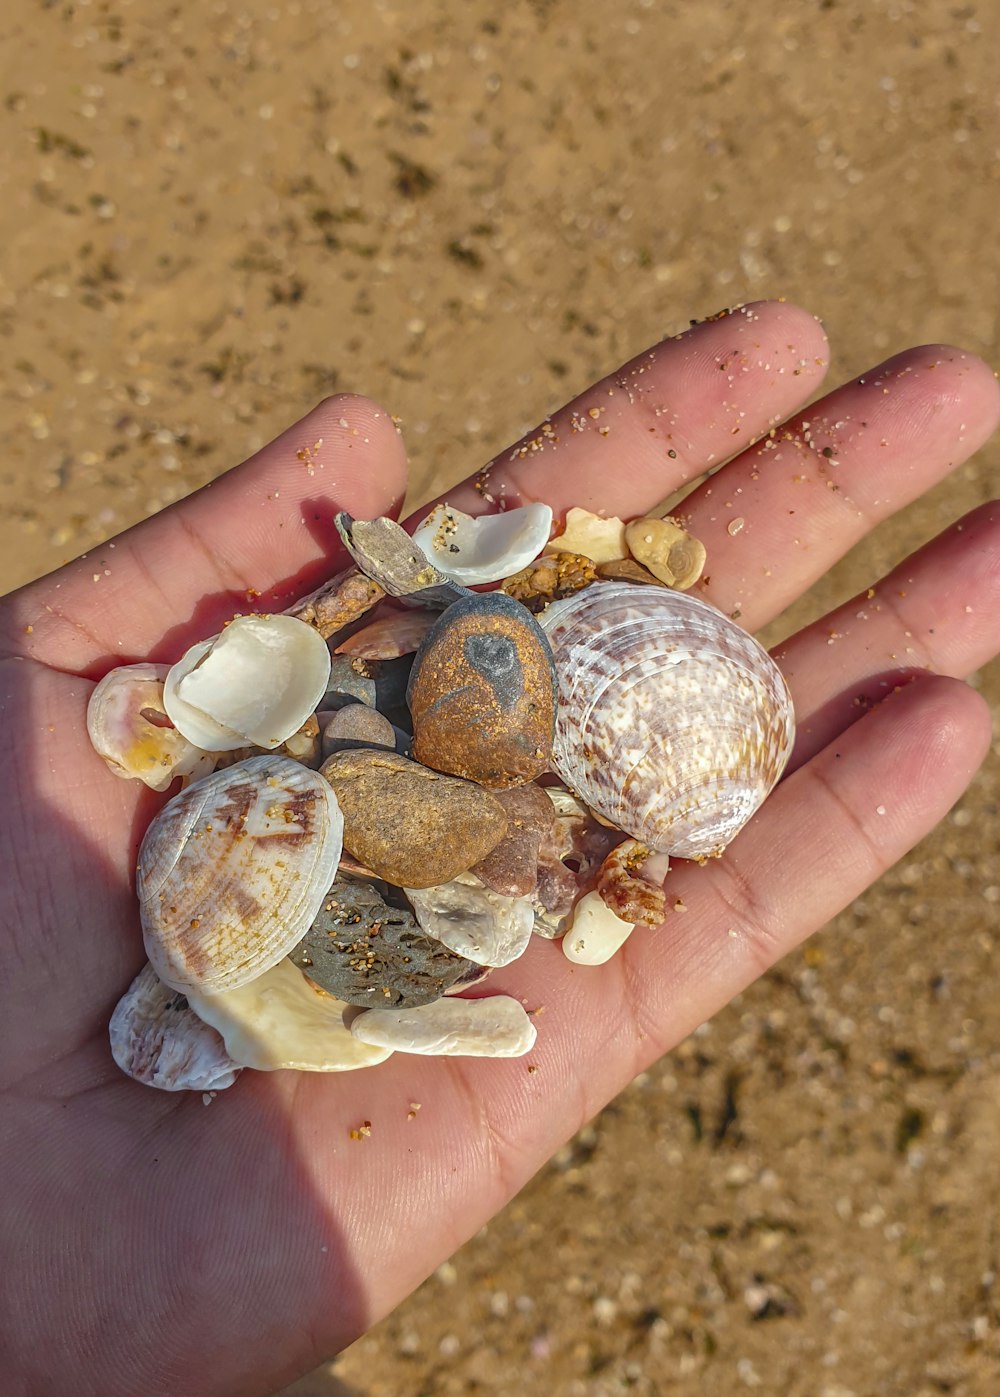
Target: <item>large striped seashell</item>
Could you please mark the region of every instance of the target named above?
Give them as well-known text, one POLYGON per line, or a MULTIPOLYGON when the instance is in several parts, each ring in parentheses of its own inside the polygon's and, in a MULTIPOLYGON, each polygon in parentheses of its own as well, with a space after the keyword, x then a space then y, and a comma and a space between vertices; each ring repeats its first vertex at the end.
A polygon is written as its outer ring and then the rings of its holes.
POLYGON ((288 758, 270 754, 250 759, 204 778, 167 803, 149 826, 138 854, 137 887, 146 952, 160 980, 175 990, 199 989, 208 994, 236 989, 255 980, 285 957, 305 937, 334 878, 342 849, 343 819, 332 788, 322 776, 288 758))
POLYGON ((548 607, 538 618, 552 646, 558 680, 558 709, 552 761, 558 774, 597 814, 649 847, 676 857, 697 858, 720 853, 756 811, 777 782, 791 752, 795 719, 788 687, 776 665, 751 636, 709 604, 685 594, 655 587, 608 582, 596 584, 548 607))

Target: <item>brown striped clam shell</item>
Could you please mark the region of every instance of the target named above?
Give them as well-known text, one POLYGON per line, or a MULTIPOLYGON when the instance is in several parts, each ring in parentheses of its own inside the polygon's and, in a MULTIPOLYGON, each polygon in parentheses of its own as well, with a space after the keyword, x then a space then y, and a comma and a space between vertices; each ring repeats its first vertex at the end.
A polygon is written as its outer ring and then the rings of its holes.
POLYGON ((343 819, 332 787, 321 776, 289 758, 267 754, 244 761, 201 780, 171 800, 151 823, 139 851, 137 886, 147 956, 162 982, 176 989, 218 993, 248 984, 283 959, 305 935, 334 879, 342 847, 343 819))

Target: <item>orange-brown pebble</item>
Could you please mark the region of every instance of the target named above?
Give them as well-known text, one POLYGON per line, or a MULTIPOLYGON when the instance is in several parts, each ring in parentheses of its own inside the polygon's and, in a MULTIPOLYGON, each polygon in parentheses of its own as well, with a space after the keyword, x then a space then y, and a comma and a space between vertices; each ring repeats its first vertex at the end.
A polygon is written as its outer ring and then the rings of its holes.
POLYGON ((418 652, 410 677, 408 699, 414 727, 413 756, 425 765, 496 789, 516 786, 535 779, 548 768, 555 717, 555 678, 550 648, 541 629, 524 607, 503 593, 495 592, 465 598, 443 611, 418 652))
POLYGON ((498 790, 495 797, 504 809, 508 820, 508 829, 504 837, 490 853, 470 870, 489 888, 505 896, 518 897, 530 895, 535 891, 538 879, 539 848, 543 838, 551 837, 555 824, 555 808, 543 789, 532 782, 509 790, 498 790))

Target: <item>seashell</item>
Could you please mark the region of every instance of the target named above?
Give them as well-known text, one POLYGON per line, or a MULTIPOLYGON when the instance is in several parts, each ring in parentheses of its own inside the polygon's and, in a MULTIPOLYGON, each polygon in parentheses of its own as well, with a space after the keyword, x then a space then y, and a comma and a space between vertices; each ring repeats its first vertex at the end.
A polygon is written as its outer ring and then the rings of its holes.
POLYGON ((720 853, 756 811, 781 776, 795 738, 792 702, 785 680, 766 652, 743 630, 710 605, 685 593, 608 581, 552 604, 539 618, 552 646, 560 686, 552 763, 562 780, 601 817, 652 849, 679 857, 698 858, 720 853))
POLYGON ((499 581, 524 567, 535 559, 547 543, 552 523, 552 510, 547 504, 535 503, 494 514, 470 516, 444 503, 436 506, 413 532, 413 543, 448 577, 468 587, 499 581))
POLYGON ((529 899, 507 897, 488 889, 473 875, 463 874, 447 883, 423 889, 404 888, 423 931, 457 954, 478 964, 499 967, 509 964, 523 954, 529 943, 534 921, 534 912, 529 899))
POLYGON ((312 984, 289 960, 283 960, 250 983, 223 993, 209 994, 193 990, 189 996, 192 1009, 221 1036, 232 1059, 254 1070, 346 1071, 377 1065, 391 1055, 391 1048, 366 1045, 351 1033, 346 1019, 358 1011, 312 984))
POLYGON ((319 775, 288 758, 269 755, 254 758, 205 778, 169 801, 149 826, 138 855, 137 886, 146 950, 155 971, 166 984, 185 992, 196 987, 211 994, 245 985, 278 962, 304 937, 333 881, 341 854, 343 821, 332 787, 319 775))
POLYGON ((523 1006, 512 997, 499 995, 475 999, 446 998, 412 1009, 386 1010, 374 1009, 365 1011, 352 1021, 351 1031, 360 1042, 405 1052, 435 1056, 518 1057, 530 1051, 538 1034, 523 1006))
POLYGON ((669 870, 669 860, 663 854, 651 855, 650 849, 628 838, 615 847, 604 860, 598 873, 595 891, 615 915, 630 923, 656 927, 664 921, 666 910, 666 898, 661 879, 669 870), (655 872, 660 878, 654 882, 651 874, 650 865, 655 860, 657 865, 655 872))
POLYGON ((650 570, 657 579, 679 590, 687 590, 697 581, 702 572, 707 554, 704 544, 690 535, 672 516, 661 518, 645 518, 634 521, 626 526, 625 535, 629 550, 636 561, 650 570))
POLYGON ((468 590, 449 578, 427 558, 403 528, 387 516, 365 521, 355 520, 343 512, 336 515, 334 522, 342 540, 359 568, 382 587, 389 595, 402 599, 406 604, 441 609, 469 594, 468 590))
POLYGON ((366 660, 383 660, 392 659, 415 652, 434 621, 434 616, 425 612, 409 611, 389 614, 371 623, 355 633, 335 648, 335 653, 366 660))
POLYGON ((219 1034, 201 1020, 189 1006, 184 995, 163 984, 148 963, 135 979, 114 1010, 109 1025, 111 1049, 115 1061, 124 1073, 143 1084, 170 1091, 189 1090, 212 1091, 230 1087, 240 1072, 242 1066, 230 1057, 219 1034))
POLYGON ((302 621, 287 615, 249 616, 236 617, 219 635, 194 645, 169 671, 164 684, 164 706, 175 726, 191 741, 209 751, 224 751, 250 744, 265 749, 274 749, 300 730, 325 693, 331 665, 328 647, 317 631, 302 621))
POLYGON ((546 552, 563 551, 581 555, 599 564, 624 558, 629 554, 625 537, 625 525, 621 519, 615 516, 606 518, 579 507, 572 507, 567 512, 563 533, 551 539, 546 547, 546 552))
POLYGON ((562 940, 562 948, 566 958, 577 964, 586 965, 604 964, 611 959, 624 944, 634 929, 634 925, 617 916, 605 903, 598 892, 593 891, 584 895, 574 909, 571 923, 562 940))
POLYGON ((142 663, 114 668, 96 686, 88 703, 87 726, 92 745, 114 774, 125 779, 138 779, 154 790, 164 791, 177 776, 195 779, 213 770, 214 758, 181 734, 168 717, 163 705, 163 688, 169 666, 142 663))

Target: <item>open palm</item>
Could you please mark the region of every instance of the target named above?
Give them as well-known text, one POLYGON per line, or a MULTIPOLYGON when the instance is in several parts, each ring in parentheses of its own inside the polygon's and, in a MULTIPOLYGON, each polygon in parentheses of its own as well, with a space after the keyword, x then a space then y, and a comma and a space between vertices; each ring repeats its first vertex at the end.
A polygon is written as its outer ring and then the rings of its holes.
MULTIPOLYGON (((490 982, 540 1012, 537 1048, 521 1061, 394 1057, 373 1070, 340 1075, 247 1072, 207 1107, 198 1093, 157 1093, 125 1079, 110 1059, 106 1025, 113 1005, 144 961, 132 880, 139 839, 162 798, 112 776, 88 746, 84 716, 93 681, 114 665, 144 658, 170 661, 237 611, 283 609, 342 562, 331 518, 337 508, 365 518, 397 508, 404 489, 405 457, 391 420, 365 399, 331 398, 254 458, 205 490, 2 603, 0 634, 2 940, 0 944, 0 1220, 5 1393, 183 1394, 268 1392, 331 1355, 394 1305, 519 1189, 555 1149, 631 1078, 856 896, 941 819, 967 784, 990 743, 986 705, 958 679, 991 658, 1000 644, 1000 506, 982 506, 865 594, 789 640, 777 655, 792 687, 801 731, 788 777, 723 858, 705 867, 677 863, 668 889, 685 906, 654 932, 638 931, 613 963, 574 969, 554 944, 541 941, 490 982)), ((909 502, 978 448, 995 426, 1000 405, 993 376, 975 357, 940 347, 912 350, 794 416, 822 379, 826 344, 815 320, 787 304, 763 303, 705 323, 647 353, 585 394, 447 498, 470 511, 533 500, 636 516, 747 443, 746 450, 684 501, 690 530, 708 546, 708 575, 695 591, 753 630, 818 579, 872 524, 909 502)))

